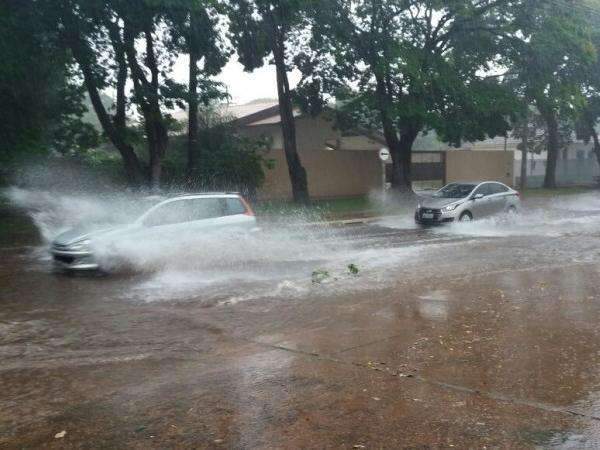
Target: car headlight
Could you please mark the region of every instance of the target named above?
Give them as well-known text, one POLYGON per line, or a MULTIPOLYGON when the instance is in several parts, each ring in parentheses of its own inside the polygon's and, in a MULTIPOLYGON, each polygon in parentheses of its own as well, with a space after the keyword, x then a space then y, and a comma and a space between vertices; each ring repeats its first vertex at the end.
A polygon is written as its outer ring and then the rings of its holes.
POLYGON ((448 212, 455 210, 458 205, 459 204, 451 204, 446 206, 442 209, 443 211, 448 212))
POLYGON ((91 241, 90 239, 85 239, 87 240, 80 241, 71 246, 70 247, 71 250, 82 250, 87 249, 87 248, 91 241))

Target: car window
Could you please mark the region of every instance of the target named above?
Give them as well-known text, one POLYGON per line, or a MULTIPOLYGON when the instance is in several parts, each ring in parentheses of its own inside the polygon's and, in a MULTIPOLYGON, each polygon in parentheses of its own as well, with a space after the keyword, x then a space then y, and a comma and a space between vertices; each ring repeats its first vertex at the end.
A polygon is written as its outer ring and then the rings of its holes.
POLYGON ((218 198, 200 198, 188 200, 191 210, 191 216, 192 220, 198 220, 214 218, 223 216, 224 214, 222 199, 218 198))
POLYGON ((473 193, 474 196, 480 194, 481 194, 484 196, 490 195, 491 193, 490 183, 486 183, 479 186, 473 193))
POLYGON ((491 193, 494 194, 503 193, 508 191, 508 188, 505 186, 499 183, 493 183, 489 186, 491 186, 491 193))
POLYGON ((173 201, 161 205, 149 214, 144 220, 144 225, 149 226, 157 226, 182 223, 219 217, 223 215, 223 205, 220 198, 200 198, 196 199, 190 199, 173 201))
POLYGON ((227 215, 235 215, 242 214, 246 213, 246 209, 242 201, 238 198, 224 198, 225 205, 225 209, 224 214, 227 215))
POLYGON ((434 192, 433 197, 442 198, 466 198, 476 185, 470 184, 450 183, 435 193, 434 192))

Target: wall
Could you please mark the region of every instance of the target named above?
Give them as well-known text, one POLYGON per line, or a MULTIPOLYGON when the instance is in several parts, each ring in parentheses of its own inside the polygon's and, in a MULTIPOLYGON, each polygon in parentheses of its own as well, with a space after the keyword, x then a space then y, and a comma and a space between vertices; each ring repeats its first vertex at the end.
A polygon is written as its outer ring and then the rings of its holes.
MULTIPOLYGON (((588 185, 595 184, 598 176, 600 176, 600 168, 596 159, 595 155, 591 154, 587 158, 573 159, 564 159, 560 158, 557 160, 556 177, 557 186, 565 186, 588 185)), ((542 160, 528 160, 528 166, 527 187, 535 188, 542 187, 545 175, 546 165, 546 159, 542 160)), ((515 160, 514 165, 516 184, 520 187, 520 174, 521 160, 515 160)))
POLYGON ((446 153, 446 182, 461 181, 467 181, 490 180, 499 181, 511 186, 513 185, 513 175, 514 155, 514 151, 481 151, 459 150, 451 150, 446 153))
MULTIPOLYGON (((301 118, 296 120, 298 151, 301 161, 307 172, 309 192, 313 199, 325 198, 361 196, 381 187, 382 181, 382 167, 376 150, 325 150, 325 141, 336 140, 340 134, 331 127, 331 122, 318 118, 301 118)), ((290 199, 292 195, 287 165, 282 147, 280 124, 244 127, 244 134, 251 136, 269 135, 272 139, 272 148, 266 156, 274 161, 274 168, 265 170, 266 179, 258 194, 260 199, 290 199)))
MULTIPOLYGON (((303 149, 298 152, 307 172, 309 191, 312 198, 348 197, 366 195, 372 190, 381 188, 382 179, 381 164, 375 151, 341 151, 307 150, 303 149)), ((283 150, 271 150, 267 156, 275 161, 275 168, 265 171, 266 179, 258 194, 260 199, 289 199, 292 195, 287 166, 283 150)))

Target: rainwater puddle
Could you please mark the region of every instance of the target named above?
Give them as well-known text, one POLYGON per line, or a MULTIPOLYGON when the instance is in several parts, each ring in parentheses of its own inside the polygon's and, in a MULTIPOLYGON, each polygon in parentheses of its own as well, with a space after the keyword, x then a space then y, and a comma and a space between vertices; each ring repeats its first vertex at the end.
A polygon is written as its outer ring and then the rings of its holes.
MULTIPOLYGON (((533 254, 537 263, 551 263, 559 259, 578 262, 594 261, 600 257, 600 246, 592 237, 600 237, 600 201, 586 194, 541 202, 515 216, 499 216, 469 223, 425 229, 417 228, 410 213, 384 218, 374 224, 341 228, 308 226, 305 218, 295 217, 264 224, 261 232, 238 236, 205 235, 179 230, 178 234, 137 239, 121 238, 94 242, 93 250, 103 267, 117 273, 124 270, 140 274, 130 278, 118 291, 110 294, 115 298, 136 301, 201 301, 211 305, 228 305, 260 298, 300 299, 312 296, 326 296, 386 288, 401 281, 419 279, 428 280, 430 276, 457 276, 527 263, 533 254), (557 250, 549 245, 538 245, 533 253, 526 248, 537 242, 552 242, 547 239, 573 236, 588 235, 586 252, 569 244, 557 250), (498 238, 528 238, 522 242, 511 242, 512 247, 498 244, 498 238)), ((128 196, 57 195, 52 193, 13 189, 8 192, 13 202, 28 211, 46 243, 27 252, 25 257, 31 259, 30 270, 52 270, 47 250, 49 241, 58 233, 80 222, 123 222, 135 217, 143 207, 141 199, 128 196)), ((448 314, 443 289, 421 298, 422 314, 440 321, 448 314)))

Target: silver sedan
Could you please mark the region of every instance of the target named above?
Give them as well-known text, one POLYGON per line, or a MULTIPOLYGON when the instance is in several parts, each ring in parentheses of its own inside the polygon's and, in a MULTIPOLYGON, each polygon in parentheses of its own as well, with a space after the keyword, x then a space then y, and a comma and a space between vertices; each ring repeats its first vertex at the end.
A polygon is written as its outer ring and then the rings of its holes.
POLYGON ((457 221, 468 221, 501 213, 516 213, 521 207, 519 192, 502 183, 493 181, 484 181, 482 182, 458 182, 448 184, 429 197, 421 197, 415 212, 415 221, 420 224, 439 224, 457 221))

